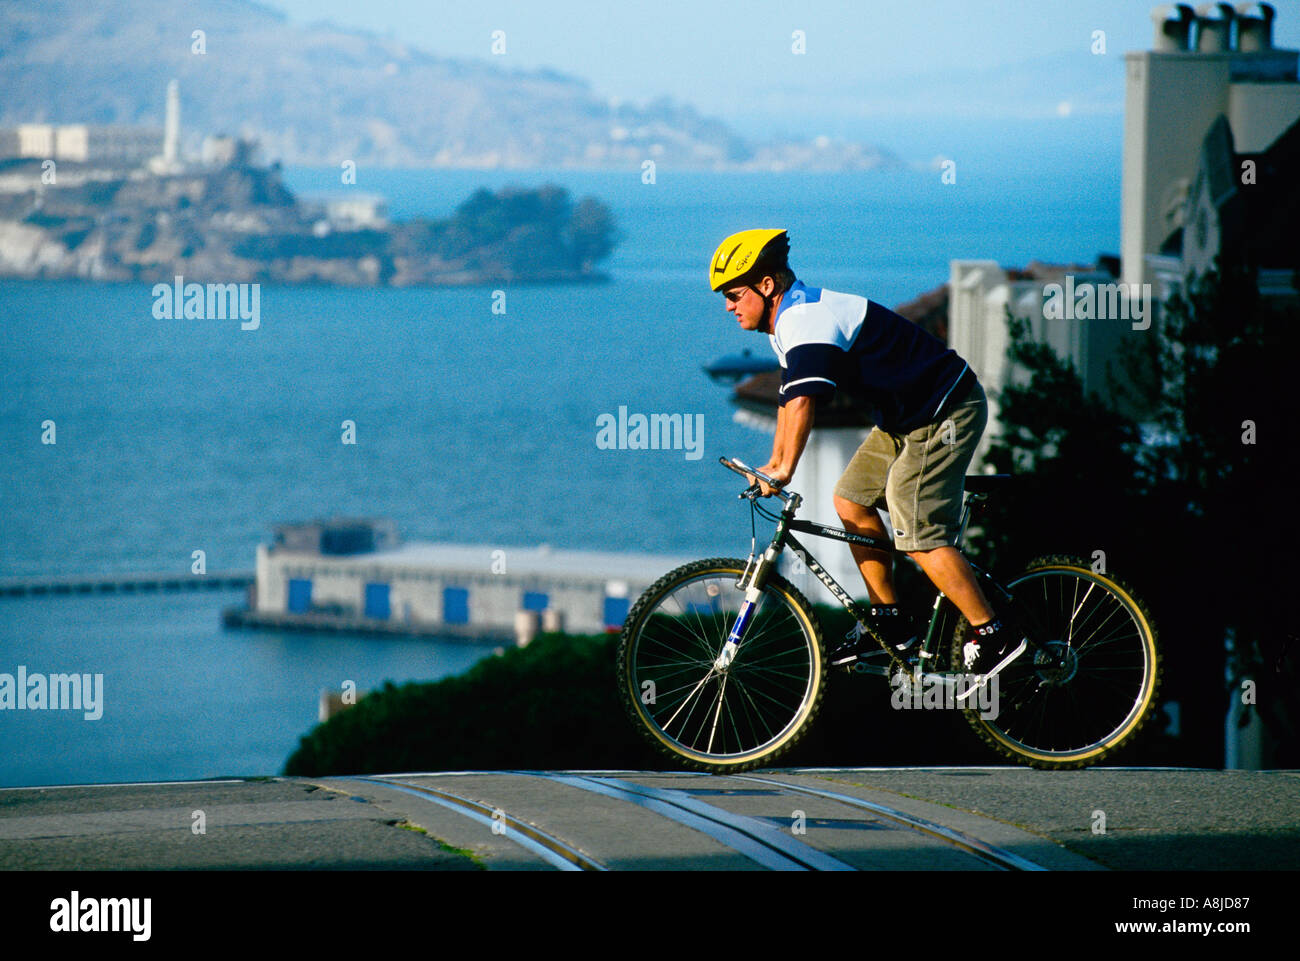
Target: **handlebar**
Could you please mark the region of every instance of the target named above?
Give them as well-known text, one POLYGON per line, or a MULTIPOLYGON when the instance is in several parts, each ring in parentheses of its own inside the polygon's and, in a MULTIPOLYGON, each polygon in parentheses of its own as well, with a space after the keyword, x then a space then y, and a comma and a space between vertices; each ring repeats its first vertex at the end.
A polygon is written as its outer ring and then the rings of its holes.
MULTIPOLYGON (((799 496, 781 489, 781 484, 755 468, 749 467, 739 460, 719 456, 719 462, 725 467, 748 477, 757 477, 774 490, 776 494, 788 503, 799 496)), ((759 484, 753 483, 751 487, 741 494, 740 498, 753 497, 760 493, 759 484)))

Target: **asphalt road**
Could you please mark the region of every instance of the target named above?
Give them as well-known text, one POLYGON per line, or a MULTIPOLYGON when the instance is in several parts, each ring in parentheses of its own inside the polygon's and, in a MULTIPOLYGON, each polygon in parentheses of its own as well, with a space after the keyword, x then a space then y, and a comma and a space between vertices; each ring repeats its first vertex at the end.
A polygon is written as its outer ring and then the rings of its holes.
POLYGON ((1259 870, 1300 868, 1300 773, 1112 768, 1050 773, 1019 767, 981 768, 775 770, 732 776, 634 772, 456 772, 320 779, 289 778, 0 790, 0 870, 197 869, 399 869, 441 871, 520 870, 1057 870, 1259 870))

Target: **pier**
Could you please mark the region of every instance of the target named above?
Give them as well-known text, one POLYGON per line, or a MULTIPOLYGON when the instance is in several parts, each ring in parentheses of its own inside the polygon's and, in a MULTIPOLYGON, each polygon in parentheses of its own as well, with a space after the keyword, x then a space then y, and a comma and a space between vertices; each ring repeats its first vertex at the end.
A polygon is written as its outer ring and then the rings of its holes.
POLYGON ((248 609, 231 608, 222 614, 226 627, 316 630, 462 637, 495 640, 512 637, 522 646, 541 630, 595 633, 620 629, 634 600, 659 577, 685 562, 682 558, 627 552, 554 549, 547 545, 527 546, 417 542, 402 543, 391 519, 369 517, 338 517, 308 522, 275 525, 273 543, 257 545, 255 586, 250 589, 248 609))
POLYGON ((217 572, 202 574, 166 572, 157 573, 127 572, 121 573, 0 578, 0 597, 172 592, 210 590, 245 590, 256 581, 254 570, 217 572))

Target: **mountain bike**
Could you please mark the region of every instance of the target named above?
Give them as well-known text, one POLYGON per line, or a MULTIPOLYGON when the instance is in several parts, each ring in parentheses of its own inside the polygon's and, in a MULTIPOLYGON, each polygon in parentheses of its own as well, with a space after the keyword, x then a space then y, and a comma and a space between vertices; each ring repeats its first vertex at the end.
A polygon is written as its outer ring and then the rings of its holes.
MULTIPOLYGON (((822 702, 828 671, 822 628, 814 607, 778 570, 778 560, 788 547, 856 620, 855 631, 881 648, 857 660, 853 672, 884 676, 900 691, 963 689, 964 702, 948 693, 979 736, 998 753, 1037 768, 1064 769, 1091 766, 1127 743, 1153 713, 1161 670, 1152 620, 1130 588, 1112 574, 1099 572, 1078 557, 1050 556, 1035 560, 1005 586, 972 562, 972 569, 1003 622, 1027 641, 1026 651, 983 685, 996 694, 996 711, 981 710, 969 696, 971 676, 962 673, 962 649, 973 631, 943 594, 937 591, 924 639, 907 653, 898 652, 868 626, 867 613, 794 536, 795 531, 895 553, 892 542, 794 517, 803 499, 791 490, 775 490, 785 505, 778 515, 759 506, 760 489, 756 481, 738 496, 750 502, 752 523, 758 513, 777 523, 769 544, 759 554, 755 526, 748 559, 724 558, 694 561, 664 575, 640 596, 625 620, 619 644, 617 669, 622 703, 634 724, 655 746, 689 768, 728 774, 772 763, 808 732, 822 702)), ((967 475, 956 545, 959 549, 974 507, 1012 479, 1009 475, 967 475)), ((776 488, 771 479, 740 462, 722 457, 719 463, 751 480, 756 477, 776 488)))

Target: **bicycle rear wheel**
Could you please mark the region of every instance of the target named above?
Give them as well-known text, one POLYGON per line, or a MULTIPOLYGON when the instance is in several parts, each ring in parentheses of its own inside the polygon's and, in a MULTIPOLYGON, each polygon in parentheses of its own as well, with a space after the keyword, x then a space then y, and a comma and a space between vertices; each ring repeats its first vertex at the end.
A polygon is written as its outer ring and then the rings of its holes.
POLYGON ((810 725, 820 705, 826 681, 824 648, 819 624, 806 598, 775 572, 768 577, 733 661, 721 671, 715 663, 747 597, 737 586, 746 562, 732 558, 693 562, 667 574, 646 591, 628 614, 619 646, 618 665, 621 699, 636 727, 662 751, 693 768, 717 773, 738 772, 772 761, 791 748, 810 725))
MULTIPOLYGON (((1155 629, 1141 604, 1127 587, 1114 577, 1092 571, 1087 563, 1077 558, 1054 556, 1033 561, 1021 576, 1007 585, 1014 597, 1009 627, 1026 632, 1046 648, 1046 654, 1030 648, 997 676, 996 717, 982 718, 978 710, 966 710, 966 717, 980 737, 1001 753, 1036 767, 1053 769, 1080 768, 1095 764, 1127 742, 1153 713, 1160 676, 1155 629)), ((963 644, 969 639, 971 625, 962 618, 954 639, 951 664, 960 671, 963 644)))

